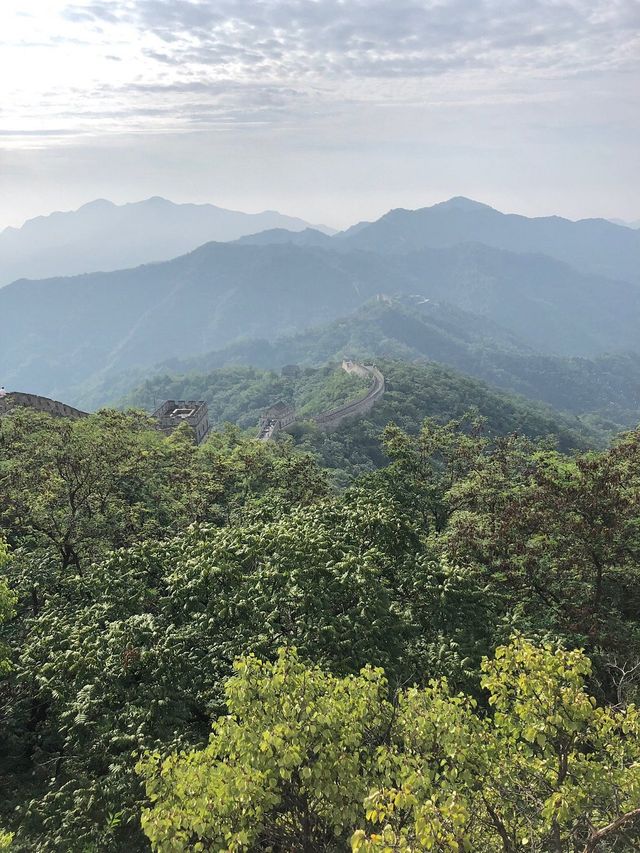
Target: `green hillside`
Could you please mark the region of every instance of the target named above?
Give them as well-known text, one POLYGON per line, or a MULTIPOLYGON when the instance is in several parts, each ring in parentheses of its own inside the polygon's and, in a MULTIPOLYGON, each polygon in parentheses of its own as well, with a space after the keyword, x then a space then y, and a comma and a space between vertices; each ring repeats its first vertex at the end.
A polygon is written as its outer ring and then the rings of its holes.
POLYGON ((248 367, 229 367, 205 373, 167 374, 155 376, 127 395, 119 404, 126 407, 142 408, 151 411, 164 399, 194 399, 207 401, 211 426, 216 427, 228 422, 246 429, 255 429, 263 410, 281 399, 301 414, 311 416, 347 403, 363 395, 368 386, 366 381, 355 375, 346 373, 336 364, 317 369, 309 368, 298 368, 290 375, 248 367))
MULTIPOLYGON (((633 352, 605 355, 592 358, 548 356, 535 352, 497 324, 444 303, 416 304, 415 299, 399 299, 370 302, 353 314, 329 324, 316 327, 303 334, 279 338, 275 341, 255 340, 241 342, 201 357, 170 361, 153 369, 157 373, 203 373, 229 366, 248 366, 277 371, 289 364, 317 366, 351 356, 364 360, 389 359, 413 362, 435 361, 482 380, 497 388, 544 403, 575 416, 610 436, 623 429, 635 427, 640 421, 640 355, 633 352)), ((140 370, 109 377, 109 381, 87 390, 80 401, 88 408, 118 400, 149 374, 140 370)), ((237 421, 236 410, 230 410, 229 420, 237 421)), ((246 374, 249 382, 254 374, 250 371, 246 374)), ((145 398, 145 406, 151 407, 151 401, 145 398)))
POLYGON ((0 356, 6 386, 80 403, 82 394, 121 371, 150 368, 165 360, 189 358, 249 340, 299 335, 348 315, 379 294, 417 297, 422 304, 447 302, 468 317, 459 333, 465 335, 469 314, 476 316, 479 329, 488 329, 487 348, 493 345, 497 325, 526 348, 548 355, 593 357, 612 351, 636 350, 640 320, 640 290, 637 285, 583 273, 546 256, 515 254, 475 244, 425 249, 409 254, 378 255, 371 251, 344 251, 331 241, 330 248, 289 244, 263 245, 210 243, 183 257, 134 269, 39 281, 19 281, 0 289, 0 314, 3 319, 0 356))
MULTIPOLYGON (((339 481, 385 464, 386 458, 381 448, 381 436, 385 426, 391 422, 414 434, 427 417, 443 422, 471 411, 486 420, 486 431, 493 436, 515 432, 533 438, 554 436, 563 449, 601 444, 605 438, 598 430, 588 428, 576 418, 556 412, 549 407, 506 394, 442 365, 383 360, 378 363, 385 376, 387 388, 384 396, 367 415, 344 422, 335 432, 327 432, 304 419, 288 428, 297 446, 318 455, 324 467, 332 470, 339 481)), ((151 410, 162 399, 204 399, 208 403, 212 427, 228 422, 254 432, 261 414, 269 405, 281 399, 292 405, 300 416, 318 414, 360 396, 367 387, 364 381, 344 372, 336 363, 322 368, 299 368, 285 374, 249 367, 231 367, 200 373, 158 375, 146 381, 121 401, 121 405, 151 410)))

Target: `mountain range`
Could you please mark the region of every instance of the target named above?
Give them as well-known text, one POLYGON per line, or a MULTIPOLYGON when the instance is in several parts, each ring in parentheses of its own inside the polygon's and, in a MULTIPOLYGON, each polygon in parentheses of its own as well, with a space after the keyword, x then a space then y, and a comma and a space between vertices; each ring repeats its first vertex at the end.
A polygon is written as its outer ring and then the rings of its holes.
POLYGON ((573 221, 558 216, 531 218, 513 214, 505 214, 487 205, 462 197, 455 197, 447 201, 417 210, 395 209, 373 222, 361 222, 332 237, 316 229, 307 229, 295 233, 279 228, 240 238, 242 244, 292 243, 298 245, 332 246, 337 250, 362 250, 395 255, 437 248, 449 248, 463 244, 479 244, 514 253, 540 254, 568 264, 581 272, 640 283, 640 233, 623 223, 617 224, 604 219, 588 219, 573 221))
POLYGON ((392 300, 385 298, 371 301, 350 315, 297 334, 272 340, 260 339, 243 340, 202 356, 168 359, 154 366, 110 373, 76 391, 78 404, 88 409, 128 401, 149 405, 149 400, 162 396, 162 387, 167 394, 191 394, 204 374, 215 384, 220 370, 266 370, 276 374, 294 364, 304 368, 316 368, 329 363, 338 363, 346 356, 362 361, 392 360, 415 364, 432 362, 444 364, 463 374, 482 380, 496 388, 547 404, 607 434, 636 425, 640 418, 640 354, 634 352, 597 356, 593 358, 551 356, 538 353, 492 322, 444 303, 417 303, 415 298, 403 297, 392 300))
MULTIPOLYGON (((367 355, 439 360, 493 384, 577 413, 615 406, 619 420, 633 420, 638 409, 637 362, 640 315, 640 233, 602 220, 571 221, 555 217, 536 219, 506 215, 469 199, 453 198, 449 202, 415 211, 394 210, 372 223, 363 223, 333 236, 296 220, 296 232, 281 225, 228 242, 210 242, 171 260, 126 269, 31 281, 22 279, 0 289, 0 361, 3 384, 84 405, 114 400, 130 378, 158 372, 158 365, 209 359, 207 367, 238 363, 269 367, 293 361, 320 364, 349 350, 367 355), (563 405, 563 397, 579 388, 584 401, 563 405)), ((200 208, 161 202, 160 208, 200 208)), ((174 239, 195 239, 193 232, 174 239)))
POLYGON ((295 231, 307 228, 308 222, 272 211, 251 214, 225 209, 209 204, 176 204, 159 196, 138 202, 118 206, 102 198, 71 212, 57 212, 29 220, 20 228, 8 227, 0 233, 0 287, 18 278, 37 278, 74 275, 87 272, 116 270, 148 262, 167 260, 190 251, 209 241, 227 241, 267 229, 282 228, 295 231))

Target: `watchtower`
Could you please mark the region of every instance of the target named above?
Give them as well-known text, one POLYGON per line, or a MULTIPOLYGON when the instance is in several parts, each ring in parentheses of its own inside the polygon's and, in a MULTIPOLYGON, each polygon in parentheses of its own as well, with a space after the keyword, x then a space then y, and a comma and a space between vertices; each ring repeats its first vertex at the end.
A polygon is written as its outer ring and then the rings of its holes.
POLYGON ((187 423, 191 428, 197 445, 203 442, 210 430, 207 403, 204 401, 166 400, 152 415, 157 420, 158 429, 168 436, 183 423, 187 423))

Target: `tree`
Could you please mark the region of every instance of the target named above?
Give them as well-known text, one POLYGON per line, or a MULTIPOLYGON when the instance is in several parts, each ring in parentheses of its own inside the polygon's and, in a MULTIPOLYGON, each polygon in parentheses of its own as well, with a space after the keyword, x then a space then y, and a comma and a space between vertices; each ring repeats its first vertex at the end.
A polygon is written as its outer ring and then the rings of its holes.
MULTIPOLYGON (((11 590, 5 578, 0 575, 0 626, 15 615, 15 607, 17 600, 15 592, 11 590)), ((0 643, 0 676, 7 673, 10 668, 10 662, 8 656, 8 648, 0 643)), ((0 538, 0 572, 2 572, 9 562, 9 552, 5 543, 0 538)))
POLYGON ((453 513, 444 538, 449 559, 478 567, 480 577, 502 587, 511 598, 518 597, 522 605, 537 621, 538 627, 573 636, 576 642, 626 651, 630 645, 637 649, 640 638, 637 614, 640 603, 637 595, 640 559, 640 528, 637 521, 640 502, 640 430, 624 437, 611 449, 601 453, 591 452, 570 457, 531 446, 528 442, 512 437, 500 440, 493 452, 478 459, 477 467, 450 489, 446 498, 453 513))
POLYGON ((81 571, 88 560, 98 557, 110 548, 126 545, 145 530, 150 534, 155 524, 159 530, 168 519, 158 506, 157 477, 163 454, 162 438, 152 427, 151 420, 141 415, 109 411, 77 420, 57 418, 23 409, 0 421, 0 517, 10 528, 12 540, 33 549, 49 549, 57 555, 62 569, 81 571))
POLYGON ((337 678, 302 664, 294 651, 282 650, 273 665, 250 657, 240 661, 226 688, 228 714, 216 723, 208 747, 162 758, 157 752, 139 764, 152 805, 143 814, 143 826, 156 851, 195 851, 338 851, 349 835, 354 852, 461 851, 563 853, 623 850, 640 839, 640 714, 634 705, 621 711, 599 706, 584 688, 591 666, 583 652, 535 644, 520 638, 497 650, 494 658, 483 661, 483 682, 492 714, 480 714, 473 698, 452 693, 445 679, 389 695, 382 671, 365 668, 359 675, 337 678))
POLYGON ((492 619, 490 604, 463 571, 439 562, 422 548, 413 520, 383 491, 355 488, 343 496, 318 501, 269 519, 262 506, 242 524, 195 526, 171 541, 148 541, 87 566, 82 576, 69 574, 47 593, 37 614, 26 621, 27 633, 20 643, 8 715, 14 735, 12 750, 19 784, 38 782, 32 796, 18 805, 17 843, 27 845, 36 836, 42 850, 120 849, 145 849, 136 831, 143 792, 134 771, 134 755, 150 749, 180 750, 204 743, 213 717, 225 712, 224 683, 237 656, 252 652, 269 660, 284 643, 298 646, 301 654, 340 676, 355 672, 368 663, 384 665, 393 684, 447 671, 457 684, 473 682, 482 652, 490 646, 492 619))
MULTIPOLYGON (((15 594, 10 589, 4 577, 0 577, 0 626, 15 615, 15 606, 17 598, 15 594)), ((8 655, 9 649, 0 643, 0 678, 5 675, 10 671, 11 665, 8 655)), ((8 848, 11 844, 13 834, 5 831, 0 827, 0 850, 8 848)), ((6 544, 0 539, 0 571, 2 571, 4 566, 8 563, 9 555, 6 544)))
POLYGON ((426 419, 416 436, 409 435, 393 424, 388 425, 383 434, 385 451, 393 462, 382 474, 385 480, 409 501, 418 503, 422 513, 422 523, 427 532, 441 533, 446 527, 451 510, 446 498, 453 486, 475 469, 482 455, 489 448, 489 440, 482 435, 485 424, 483 419, 466 416, 442 425, 431 419, 426 419))
POLYGON ((344 849, 371 781, 377 778, 375 744, 383 741, 392 717, 392 706, 385 700, 386 684, 380 670, 364 669, 360 676, 337 678, 302 664, 295 653, 282 650, 272 665, 251 656, 237 662, 235 676, 228 681, 225 691, 229 713, 215 724, 211 741, 204 751, 161 758, 157 753, 138 767, 147 779, 147 794, 156 807, 143 813, 142 824, 155 849, 174 851, 190 850, 196 838, 201 850, 255 850, 310 851, 344 849))

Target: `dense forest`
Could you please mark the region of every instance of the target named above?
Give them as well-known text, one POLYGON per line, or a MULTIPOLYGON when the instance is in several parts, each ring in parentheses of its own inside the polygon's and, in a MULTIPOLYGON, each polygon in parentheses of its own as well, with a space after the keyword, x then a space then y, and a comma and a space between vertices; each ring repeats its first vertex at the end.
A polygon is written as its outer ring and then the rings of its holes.
MULTIPOLYGON (((389 364, 387 394, 371 414, 320 440, 311 428, 260 443, 234 425, 222 426, 197 448, 186 426, 165 439, 142 412, 107 410, 73 422, 21 409, 0 420, 0 514, 2 525, 0 728, 1 843, 17 851, 391 851, 605 851, 615 853, 640 847, 640 720, 636 706, 640 681, 640 430, 620 435, 608 448, 591 450, 584 435, 562 431, 563 423, 444 368, 389 364), (364 462, 340 468, 351 443, 364 446, 364 462), (554 425, 561 444, 544 438, 554 425)), ((311 407, 337 389, 304 372, 289 379, 311 407)), ((193 385, 193 392, 229 394, 233 373, 218 384, 193 385)))

